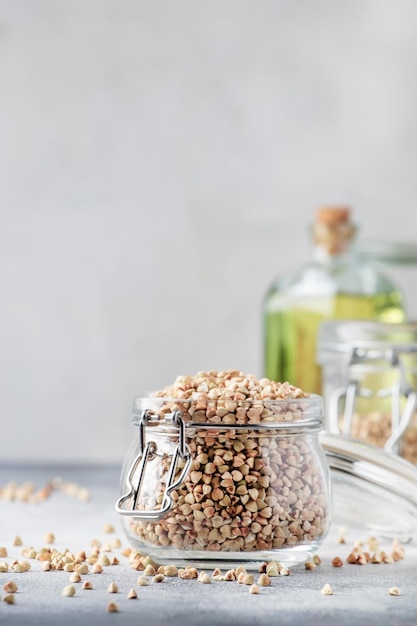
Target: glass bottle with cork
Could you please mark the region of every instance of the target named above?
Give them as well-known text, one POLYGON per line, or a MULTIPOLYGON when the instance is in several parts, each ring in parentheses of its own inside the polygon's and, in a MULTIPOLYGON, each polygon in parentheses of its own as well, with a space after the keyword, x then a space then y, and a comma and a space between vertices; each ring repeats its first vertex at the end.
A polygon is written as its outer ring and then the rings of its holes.
POLYGON ((321 370, 316 361, 316 346, 318 329, 321 322, 330 319, 368 319, 391 323, 403 322, 405 316, 402 295, 394 283, 371 264, 364 261, 355 251, 354 243, 357 229, 351 220, 351 207, 339 206, 328 206, 318 208, 312 230, 312 237, 314 246, 312 262, 300 268, 291 274, 279 277, 268 290, 263 305, 264 345, 264 375, 272 380, 287 381, 312 393, 322 393, 321 370))

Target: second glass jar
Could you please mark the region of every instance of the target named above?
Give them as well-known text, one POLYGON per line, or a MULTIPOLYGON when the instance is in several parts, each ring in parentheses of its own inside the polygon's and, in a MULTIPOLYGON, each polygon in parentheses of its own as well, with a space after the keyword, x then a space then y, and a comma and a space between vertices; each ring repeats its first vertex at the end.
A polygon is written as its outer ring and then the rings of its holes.
POLYGON ((323 395, 325 404, 326 428, 329 432, 340 433, 362 440, 397 454, 417 465, 417 323, 387 324, 369 321, 342 320, 323 322, 319 330, 317 359, 323 370, 323 395))

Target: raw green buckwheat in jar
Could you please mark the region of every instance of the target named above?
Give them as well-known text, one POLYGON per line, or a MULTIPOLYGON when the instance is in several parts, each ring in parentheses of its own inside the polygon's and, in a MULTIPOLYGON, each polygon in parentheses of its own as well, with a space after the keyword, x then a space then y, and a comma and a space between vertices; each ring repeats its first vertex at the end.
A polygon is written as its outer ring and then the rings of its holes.
POLYGON ((288 383, 283 384, 229 370, 178 377, 173 385, 146 397, 135 397, 133 413, 134 440, 122 470, 122 495, 117 504, 128 538, 134 547, 158 558, 205 563, 258 562, 273 560, 296 563, 308 559, 324 540, 330 523, 329 470, 317 436, 322 425, 323 409, 321 396, 306 393, 288 383))

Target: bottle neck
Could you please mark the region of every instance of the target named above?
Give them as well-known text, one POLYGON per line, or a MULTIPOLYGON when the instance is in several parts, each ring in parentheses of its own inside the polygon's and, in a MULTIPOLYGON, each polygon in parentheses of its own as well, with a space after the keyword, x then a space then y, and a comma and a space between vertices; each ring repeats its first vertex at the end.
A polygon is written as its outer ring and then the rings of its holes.
POLYGON ((342 252, 337 253, 329 252, 327 248, 323 246, 317 245, 313 247, 313 260, 322 265, 343 265, 349 262, 352 258, 352 249, 353 248, 349 247, 342 252))
POLYGON ((351 222, 347 221, 339 221, 332 223, 315 222, 312 233, 314 245, 314 255, 316 259, 321 262, 331 262, 348 258, 351 254, 356 232, 355 226, 351 222))

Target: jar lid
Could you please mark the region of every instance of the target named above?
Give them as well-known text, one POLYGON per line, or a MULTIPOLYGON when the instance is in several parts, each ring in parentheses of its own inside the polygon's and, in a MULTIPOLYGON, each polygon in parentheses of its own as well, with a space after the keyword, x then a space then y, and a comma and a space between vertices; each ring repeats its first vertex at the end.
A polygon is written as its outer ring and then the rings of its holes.
POLYGON ((367 529, 370 533, 389 538, 396 538, 402 541, 409 541, 417 532, 417 468, 409 462, 394 454, 385 451, 380 448, 346 436, 321 431, 320 442, 324 449, 330 469, 333 500, 333 521, 345 526, 367 529))
POLYGON ((368 320, 327 320, 320 325, 318 333, 318 362, 322 364, 322 358, 330 354, 338 354, 351 353, 352 347, 359 348, 380 350, 395 349, 402 352, 417 352, 417 322, 409 322, 393 324, 368 320))

